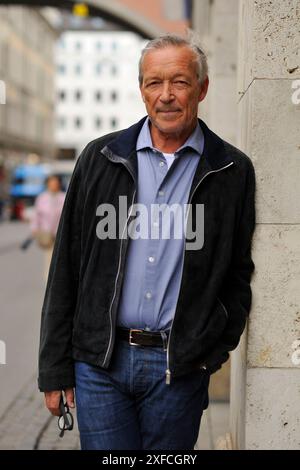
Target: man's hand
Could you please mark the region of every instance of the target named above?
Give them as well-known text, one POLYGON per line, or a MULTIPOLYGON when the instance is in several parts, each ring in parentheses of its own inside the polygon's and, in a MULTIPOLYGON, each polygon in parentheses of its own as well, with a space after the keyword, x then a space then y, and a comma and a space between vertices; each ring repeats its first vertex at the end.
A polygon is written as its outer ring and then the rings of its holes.
MULTIPOLYGON (((60 411, 59 407, 61 395, 62 395, 62 391, 52 391, 50 392, 45 392, 45 402, 46 406, 52 415, 56 416, 60 416, 60 411)), ((74 390, 73 388, 69 388, 65 390, 65 394, 67 403, 70 408, 75 408, 74 399, 74 390)))

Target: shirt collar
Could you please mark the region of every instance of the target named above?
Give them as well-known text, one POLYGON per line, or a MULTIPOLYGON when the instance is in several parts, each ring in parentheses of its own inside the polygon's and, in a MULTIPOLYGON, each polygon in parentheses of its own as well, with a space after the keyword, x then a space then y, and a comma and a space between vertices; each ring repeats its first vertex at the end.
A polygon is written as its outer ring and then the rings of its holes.
MULTIPOLYGON (((202 155, 204 146, 204 137, 203 132, 198 121, 194 130, 183 145, 176 150, 176 154, 182 153, 183 150, 187 148, 191 148, 196 151, 200 155, 202 155)), ((147 148, 156 149, 153 145, 149 125, 150 121, 149 117, 147 117, 142 127, 137 139, 136 148, 137 151, 147 148)))

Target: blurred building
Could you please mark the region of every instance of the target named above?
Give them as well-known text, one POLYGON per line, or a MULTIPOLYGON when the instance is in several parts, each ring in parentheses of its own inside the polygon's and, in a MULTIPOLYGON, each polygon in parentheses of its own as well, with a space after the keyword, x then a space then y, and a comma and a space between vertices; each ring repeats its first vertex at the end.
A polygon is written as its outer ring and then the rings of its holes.
POLYGON ((0 105, 0 160, 7 162, 12 166, 29 158, 50 158, 54 153, 53 125, 54 111, 54 95, 53 90, 55 70, 53 60, 53 48, 57 33, 42 14, 38 10, 25 7, 0 6, 0 79, 4 81, 6 86, 6 104, 0 105))
POLYGON ((138 62, 140 53, 145 41, 135 33, 122 31, 69 31, 62 34, 56 46, 56 143, 59 148, 59 158, 76 158, 84 146, 93 139, 110 132, 129 126, 145 114, 144 104, 139 95, 138 78, 138 62))
POLYGON ((192 12, 192 0, 110 0, 107 10, 111 7, 118 8, 123 15, 124 20, 126 18, 126 14, 131 16, 132 19, 138 23, 140 19, 146 20, 146 24, 154 37, 162 32, 171 32, 179 34, 184 34, 187 27, 191 26, 192 12))

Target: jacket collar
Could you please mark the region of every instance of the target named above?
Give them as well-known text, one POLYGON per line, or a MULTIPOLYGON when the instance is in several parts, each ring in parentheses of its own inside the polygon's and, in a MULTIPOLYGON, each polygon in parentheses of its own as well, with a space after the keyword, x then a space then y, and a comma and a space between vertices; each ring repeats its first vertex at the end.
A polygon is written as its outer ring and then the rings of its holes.
MULTIPOLYGON (((122 162, 129 170, 136 181, 137 169, 137 163, 136 144, 138 136, 147 116, 144 116, 141 120, 128 128, 120 132, 117 137, 107 144, 101 151, 111 160, 117 162, 122 162)), ((198 120, 204 135, 204 149, 195 173, 194 183, 196 183, 206 172, 218 170, 231 163, 232 161, 226 150, 223 140, 208 128, 202 119, 198 118, 198 120)))

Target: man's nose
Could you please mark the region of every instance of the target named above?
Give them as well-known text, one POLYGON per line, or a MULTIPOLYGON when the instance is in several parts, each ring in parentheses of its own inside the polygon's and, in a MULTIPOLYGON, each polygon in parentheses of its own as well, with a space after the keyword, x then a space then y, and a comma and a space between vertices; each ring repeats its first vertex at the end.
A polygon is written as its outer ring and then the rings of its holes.
POLYGON ((164 82, 163 85, 160 97, 160 100, 163 102, 167 102, 171 101, 174 97, 174 96, 172 92, 172 87, 170 83, 168 82, 164 82))

